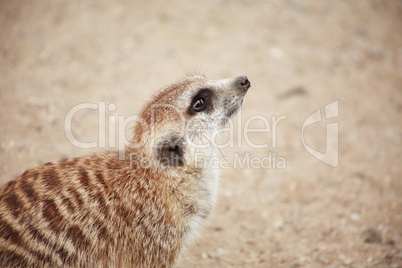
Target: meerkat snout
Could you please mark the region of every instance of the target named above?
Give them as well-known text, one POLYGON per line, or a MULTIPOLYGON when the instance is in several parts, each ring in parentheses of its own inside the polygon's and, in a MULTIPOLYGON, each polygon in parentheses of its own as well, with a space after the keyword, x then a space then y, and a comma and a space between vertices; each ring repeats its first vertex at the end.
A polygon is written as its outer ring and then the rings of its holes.
POLYGON ((246 76, 242 76, 237 79, 238 87, 240 89, 246 91, 251 87, 251 84, 246 76))
POLYGON ((95 154, 91 156, 52 162, 26 171, 0 189, 0 266, 13 267, 174 267, 178 262, 182 251, 194 238, 210 213, 216 199, 220 169, 207 164, 216 153, 214 138, 241 106, 245 95, 251 85, 246 76, 220 80, 211 80, 204 76, 197 75, 173 84, 158 92, 142 110, 130 144, 123 152, 112 152, 95 154))

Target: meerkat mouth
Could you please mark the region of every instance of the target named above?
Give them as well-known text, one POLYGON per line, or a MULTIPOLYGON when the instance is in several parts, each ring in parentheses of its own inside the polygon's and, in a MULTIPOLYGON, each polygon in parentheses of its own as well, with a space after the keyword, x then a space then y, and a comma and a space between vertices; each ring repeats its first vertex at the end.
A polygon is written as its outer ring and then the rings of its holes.
POLYGON ((226 115, 228 118, 229 119, 231 118, 237 113, 241 106, 241 103, 236 105, 233 108, 229 109, 229 110, 226 115))
POLYGON ((226 114, 226 119, 225 117, 226 122, 225 122, 226 124, 227 120, 231 119, 240 109, 243 103, 243 99, 239 100, 241 101, 235 103, 235 104, 228 108, 226 114))

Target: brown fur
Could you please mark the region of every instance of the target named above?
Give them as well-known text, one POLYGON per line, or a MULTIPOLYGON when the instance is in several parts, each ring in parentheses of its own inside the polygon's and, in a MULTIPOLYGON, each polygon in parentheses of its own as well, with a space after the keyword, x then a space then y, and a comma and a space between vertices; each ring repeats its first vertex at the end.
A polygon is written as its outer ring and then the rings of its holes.
MULTIPOLYGON (((156 129, 156 133, 161 133, 167 128, 176 128, 172 123, 178 115, 171 112, 169 107, 160 106, 153 111, 149 108, 154 104, 174 103, 189 87, 197 87, 203 84, 206 78, 188 79, 162 90, 145 108, 140 116, 147 124, 136 126, 132 144, 144 144, 127 150, 124 159, 116 152, 107 153, 49 163, 29 170, 13 180, 0 189, 0 266, 13 267, 171 267, 176 264, 180 253, 193 229, 194 214, 204 218, 210 213, 210 203, 200 203, 199 199, 208 199, 211 194, 201 179, 204 173, 202 168, 189 164, 172 167, 165 167, 160 165, 153 149, 148 146, 151 131, 156 129), (148 157, 154 161, 155 165, 146 169, 129 157, 133 154, 137 157, 148 157)), ((182 113, 188 119, 188 114, 182 113)))

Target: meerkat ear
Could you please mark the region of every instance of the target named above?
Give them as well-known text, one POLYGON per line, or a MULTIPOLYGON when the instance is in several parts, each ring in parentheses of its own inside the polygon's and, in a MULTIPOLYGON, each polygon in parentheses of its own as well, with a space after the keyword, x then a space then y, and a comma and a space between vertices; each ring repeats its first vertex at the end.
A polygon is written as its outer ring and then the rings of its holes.
POLYGON ((172 166, 180 166, 184 165, 184 142, 182 138, 177 135, 173 134, 163 138, 158 142, 156 150, 157 154, 157 155, 162 163, 162 164, 172 166))

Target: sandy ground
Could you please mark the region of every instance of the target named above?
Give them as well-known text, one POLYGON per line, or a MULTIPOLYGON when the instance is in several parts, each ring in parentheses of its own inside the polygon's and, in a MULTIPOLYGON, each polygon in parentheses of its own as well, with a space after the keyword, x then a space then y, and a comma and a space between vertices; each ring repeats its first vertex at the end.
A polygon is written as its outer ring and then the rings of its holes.
MULTIPOLYGON (((233 160, 231 167, 223 169, 219 202, 200 238, 188 251, 182 262, 184 267, 402 267, 402 25, 402 2, 398 0, 342 1, 284 0, 154 1, 38 1, 2 0, 0 4, 0 166, 0 186, 32 166, 66 157, 74 157, 104 150, 102 142, 110 149, 116 149, 108 130, 116 126, 111 119, 138 113, 142 104, 159 88, 185 77, 185 72, 204 73, 214 80, 246 74, 253 84, 241 113, 237 118, 231 148, 222 149, 222 155, 233 160), (99 109, 78 111, 73 118, 73 133, 79 141, 98 141, 98 148, 86 149, 76 147, 65 137, 65 119, 71 109, 81 103, 92 103, 100 107, 105 103, 106 132, 98 125, 99 109), (327 149, 330 162, 340 158, 335 168, 309 154, 305 146, 325 153, 328 122, 340 130, 328 129, 328 140, 332 139, 327 149), (244 158, 268 159, 265 165, 241 166, 233 161, 236 154, 244 158), (323 120, 304 129, 305 147, 302 141, 302 126, 306 119, 321 108, 323 120), (246 126, 263 129, 258 133, 242 133, 246 126), (338 105, 324 110, 325 106, 337 101, 338 105), (336 116, 325 120, 324 111, 336 116), (283 118, 273 130, 274 120, 283 118), (260 118, 247 123, 253 115, 260 118), (251 142, 267 147, 249 146, 251 142), (270 132, 263 128, 269 123, 270 132)), ((128 136, 132 126, 127 125, 128 136)))

